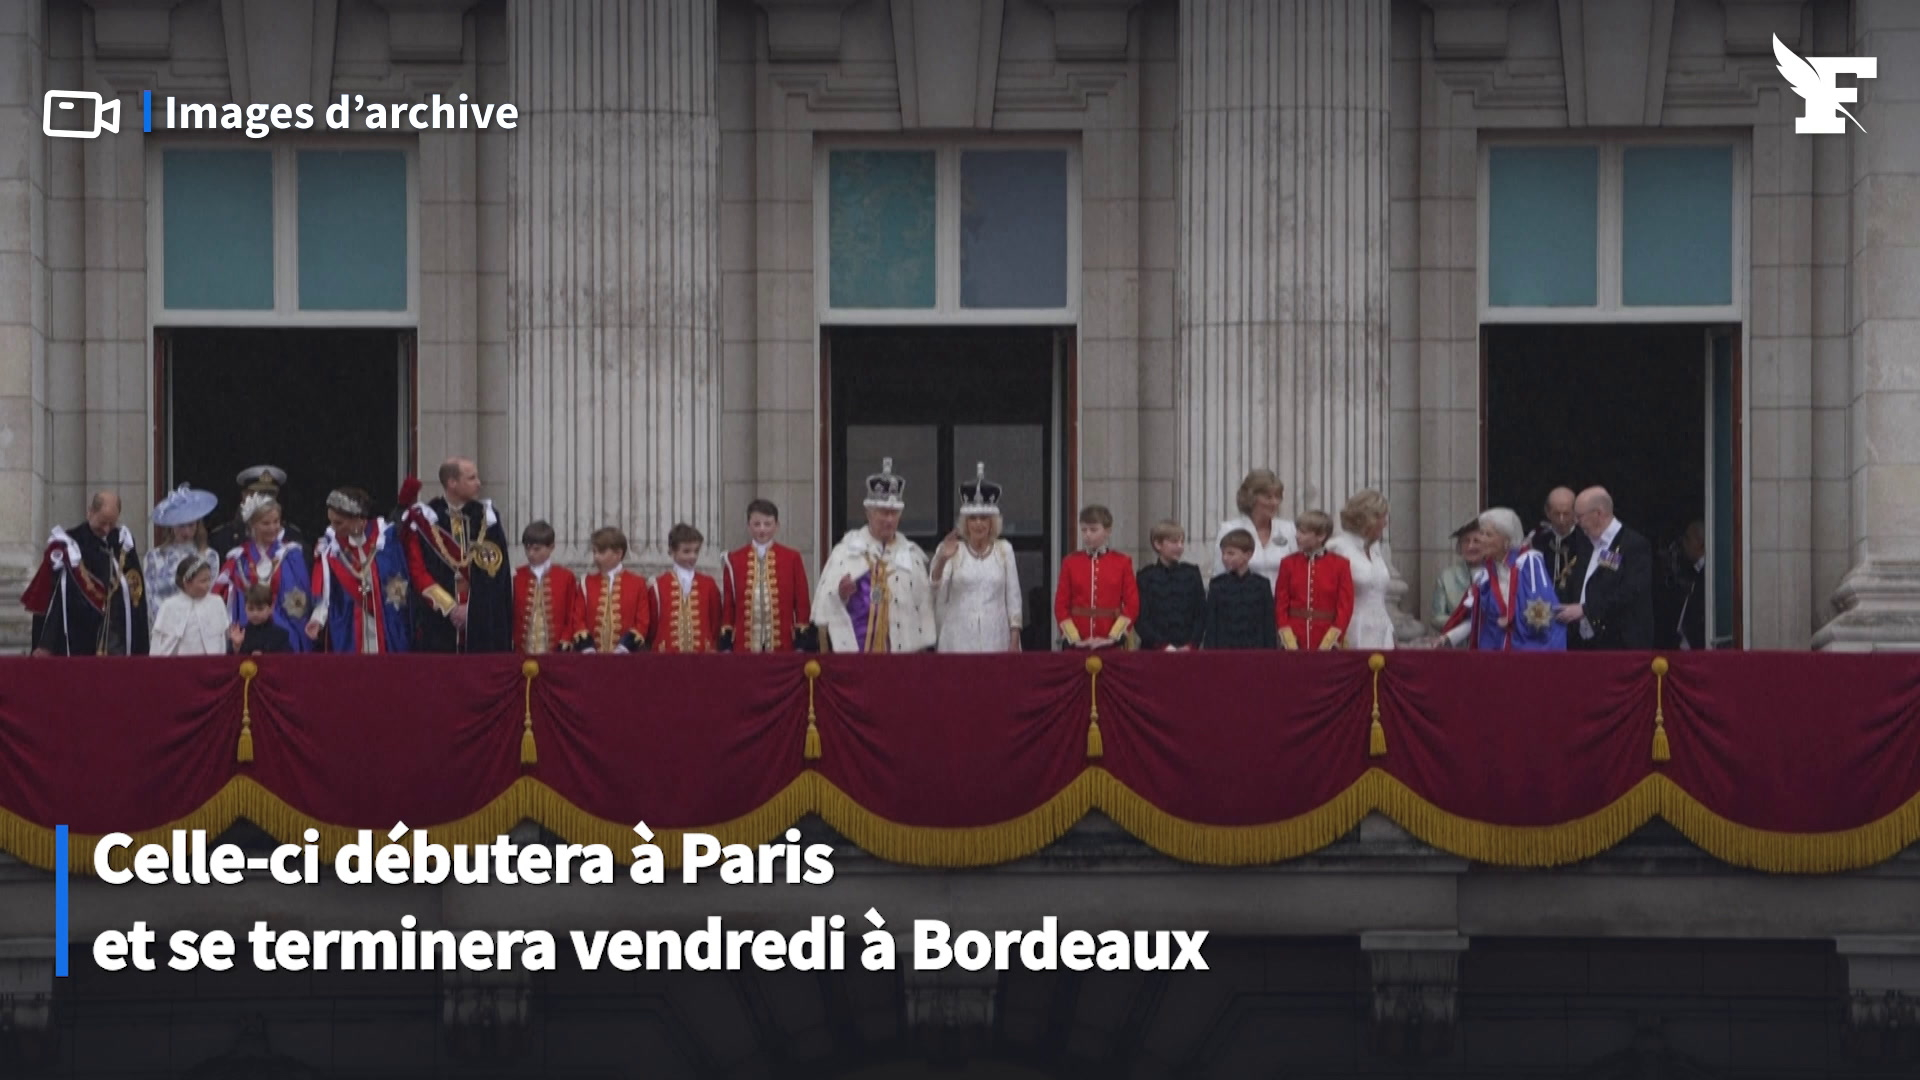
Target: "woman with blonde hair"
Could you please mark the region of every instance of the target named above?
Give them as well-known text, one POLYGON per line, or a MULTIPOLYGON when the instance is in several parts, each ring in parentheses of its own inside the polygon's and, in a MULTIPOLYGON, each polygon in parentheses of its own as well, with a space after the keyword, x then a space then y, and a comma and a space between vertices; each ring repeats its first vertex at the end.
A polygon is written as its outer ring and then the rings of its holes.
POLYGON ((1267 578, 1271 586, 1277 584, 1281 560, 1298 549, 1294 524, 1278 517, 1284 494, 1284 486, 1273 471, 1262 468, 1247 472, 1236 493, 1236 503, 1240 516, 1222 523, 1217 531, 1214 577, 1227 571, 1219 540, 1238 528, 1253 535, 1255 547, 1247 568, 1267 578))
POLYGON ((312 643, 304 629, 312 613, 311 572, 302 547, 287 538, 280 505, 273 496, 256 492, 242 501, 240 515, 248 530, 247 538, 226 556, 225 564, 214 588, 230 611, 230 622, 237 627, 247 626, 246 597, 255 585, 264 586, 273 596, 272 621, 286 631, 293 652, 308 652, 312 643))
POLYGON ((217 569, 221 556, 210 548, 205 520, 217 506, 217 497, 209 492, 194 489, 184 483, 163 499, 154 509, 152 520, 156 527, 163 530, 167 540, 149 549, 143 564, 149 609, 157 620, 159 608, 180 591, 177 581, 177 570, 189 557, 195 557, 217 569))
POLYGON ((930 571, 938 623, 937 651, 944 653, 972 653, 1021 650, 1022 602, 1014 553, 1009 543, 1001 538, 1000 486, 984 479, 984 464, 979 464, 974 480, 961 484, 961 523, 938 547, 930 571))
POLYGON ((1340 531, 1327 545, 1327 550, 1345 557, 1350 565, 1354 594, 1353 614, 1348 627, 1345 644, 1351 650, 1385 650, 1394 648, 1394 625, 1386 594, 1392 574, 1381 541, 1388 524, 1388 502, 1380 492, 1368 488, 1350 496, 1340 513, 1340 531))

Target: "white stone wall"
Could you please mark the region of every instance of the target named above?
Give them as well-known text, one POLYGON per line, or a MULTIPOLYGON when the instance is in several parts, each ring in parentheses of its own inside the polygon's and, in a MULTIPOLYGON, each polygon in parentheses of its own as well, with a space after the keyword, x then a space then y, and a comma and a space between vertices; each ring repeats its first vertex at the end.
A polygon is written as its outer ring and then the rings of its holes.
MULTIPOLYGON (((1419 287, 1398 274, 1394 302, 1396 341, 1409 321, 1418 327, 1418 476, 1421 587, 1452 557, 1448 533, 1478 508, 1480 482, 1477 185, 1479 141, 1488 134, 1567 129, 1574 109, 1658 113, 1657 131, 1750 132, 1745 344, 1745 646, 1802 649, 1831 612, 1827 597, 1845 566, 1837 529, 1847 503, 1840 488, 1843 326, 1846 145, 1793 133, 1801 99, 1782 87, 1770 52, 1755 47, 1775 30, 1814 55, 1844 53, 1845 3, 1817 0, 1805 7, 1816 36, 1803 43, 1797 11, 1747 6, 1731 27, 1719 2, 1676 0, 1666 41, 1667 67, 1660 101, 1588 52, 1581 56, 1584 73, 1569 93, 1562 15, 1582 13, 1581 0, 1517 0, 1505 12, 1504 33, 1466 47, 1438 13, 1422 4, 1420 123, 1418 157, 1419 287)), ((1396 197, 1410 153, 1402 134, 1395 150, 1396 197)), ((1399 383, 1410 366, 1404 355, 1394 368, 1396 399, 1406 401, 1410 390, 1399 383)), ((1396 439, 1414 430, 1412 417, 1396 411, 1396 439)), ((1396 453, 1396 479, 1408 460, 1396 453)))
MULTIPOLYGON (((1903 194, 1912 183, 1909 66, 1887 59, 1862 102, 1892 119, 1840 138, 1795 135, 1800 99, 1784 88, 1765 47, 1774 19, 1804 54, 1902 56, 1910 9, 1874 0, 1725 5, 1715 0, 1673 0, 1671 21, 1642 53, 1665 58, 1665 76, 1637 83, 1584 56, 1569 88, 1564 17, 1595 0, 1388 1, 1386 99, 1386 325, 1383 474, 1412 612, 1451 553, 1447 533, 1479 507, 1478 148, 1484 136, 1641 114, 1661 129, 1743 133, 1749 145, 1744 433, 1747 645, 1785 648, 1880 641, 1911 623, 1907 432, 1915 269, 1903 194), (1850 613, 1831 625, 1836 590, 1850 613)), ((818 558, 823 424, 815 279, 815 160, 822 142, 849 133, 899 132, 936 119, 958 137, 1035 131, 1076 133, 1081 151, 1081 315, 1077 329, 1077 476, 1063 498, 1112 506, 1123 545, 1142 555, 1153 520, 1184 514, 1199 537, 1226 511, 1236 476, 1183 471, 1180 417, 1192 401, 1177 362, 1182 186, 1223 169, 1211 156, 1182 174, 1181 0, 985 3, 974 26, 999 25, 990 87, 940 85, 898 62, 911 0, 714 0, 718 159, 717 461, 706 474, 712 547, 737 543, 745 501, 763 495, 782 505, 787 540, 818 558)), ((0 429, 0 585, 23 574, 49 524, 78 517, 91 488, 122 489, 132 525, 143 530, 154 475, 145 210, 147 144, 137 131, 90 143, 33 138, 39 88, 58 84, 119 94, 136 115, 140 87, 225 101, 245 74, 324 63, 328 88, 403 100, 439 90, 510 99, 514 84, 504 6, 447 0, 433 36, 374 0, 315 0, 334 34, 285 33, 233 65, 225 20, 258 4, 184 0, 169 11, 166 35, 129 50, 120 22, 111 56, 99 56, 98 13, 81 0, 6 0, 0 21, 0 135, 18 126, 17 159, 0 155, 0 296, 0 429)), ((419 137, 418 459, 425 473, 450 453, 475 453, 501 504, 552 515, 546 500, 515 490, 515 462, 543 452, 516 434, 508 276, 514 216, 508 136, 449 133, 419 137)), ((634 474, 637 504, 653 505, 673 481, 634 474)), ((1287 511, 1339 497, 1294 487, 1287 511)), ((644 518, 692 513, 676 495, 644 518)), ((1271 461, 1289 476, 1313 461, 1271 461)))
POLYGON ((43 6, 34 0, 8 0, 0 5, 0 285, 0 418, 0 583, 30 564, 44 536, 44 515, 33 511, 44 504, 50 478, 50 420, 46 374, 48 338, 51 327, 47 267, 50 256, 47 213, 48 157, 38 132, 40 95, 45 75, 45 44, 48 34, 43 6))

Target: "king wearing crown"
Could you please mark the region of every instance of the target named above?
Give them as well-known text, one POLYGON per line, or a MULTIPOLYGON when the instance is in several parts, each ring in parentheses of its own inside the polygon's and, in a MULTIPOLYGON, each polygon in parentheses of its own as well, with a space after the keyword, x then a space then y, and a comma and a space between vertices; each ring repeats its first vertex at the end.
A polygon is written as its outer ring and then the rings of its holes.
POLYGON ((825 631, 826 642, 833 652, 920 652, 934 647, 937 638, 927 557, 919 547, 897 533, 904 504, 905 479, 893 473, 891 458, 884 460, 881 472, 867 477, 866 526, 848 532, 830 554, 820 579, 814 606, 814 622, 825 631))

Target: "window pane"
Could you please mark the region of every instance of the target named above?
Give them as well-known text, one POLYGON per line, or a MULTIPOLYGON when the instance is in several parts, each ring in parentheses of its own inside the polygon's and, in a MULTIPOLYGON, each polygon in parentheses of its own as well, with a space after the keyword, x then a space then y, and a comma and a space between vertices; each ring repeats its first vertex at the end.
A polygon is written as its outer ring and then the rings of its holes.
POLYGON ((844 522, 849 530, 865 523, 866 477, 880 472, 884 458, 892 458, 894 473, 906 479, 905 507, 899 528, 901 533, 927 536, 941 531, 937 521, 940 500, 937 481, 939 428, 932 426, 849 425, 846 431, 846 498, 844 522))
POLYGON ((932 308, 935 304, 935 154, 931 151, 833 151, 829 156, 830 305, 842 309, 932 308))
POLYGON ((954 468, 956 475, 956 507, 958 498, 958 484, 973 480, 977 463, 985 463, 988 481, 1001 485, 1002 533, 1007 536, 1041 535, 1045 527, 1045 474, 1048 463, 1043 441, 1043 428, 1039 425, 978 425, 954 427, 954 468))
POLYGON ((163 154, 163 239, 164 307, 174 310, 270 310, 274 307, 272 162, 269 151, 171 150, 163 154))
POLYGON ((1596 147, 1500 147, 1490 150, 1489 205, 1489 299, 1491 306, 1593 306, 1597 303, 1596 283, 1598 180, 1598 151, 1596 147))
POLYGON ((403 311, 408 307, 406 159, 401 151, 362 151, 302 151, 298 153, 298 239, 300 307, 305 310, 366 310, 403 311))
POLYGON ((961 155, 961 287, 964 308, 1061 308, 1067 305, 1067 172, 1065 151, 1059 150, 967 151, 961 155))
POLYGON ((1639 146, 1624 149, 1622 299, 1627 306, 1666 305, 1726 305, 1732 303, 1732 211, 1733 171, 1731 147, 1667 147, 1639 146))

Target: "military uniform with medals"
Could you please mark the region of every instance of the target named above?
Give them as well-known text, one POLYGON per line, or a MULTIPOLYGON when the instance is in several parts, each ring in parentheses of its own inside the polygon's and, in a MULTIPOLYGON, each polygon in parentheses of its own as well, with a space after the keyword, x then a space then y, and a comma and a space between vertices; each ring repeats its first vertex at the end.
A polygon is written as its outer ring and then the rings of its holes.
POLYGON ((111 529, 103 538, 85 521, 70 529, 53 529, 39 569, 22 600, 32 615, 32 647, 60 656, 146 655, 149 650, 149 622, 141 563, 131 531, 122 525, 111 529))
MULTIPOLYGON (((488 653, 513 651, 513 572, 509 564, 507 536, 490 500, 477 500, 453 509, 443 495, 428 502, 414 502, 406 513, 405 539, 413 594, 413 650, 419 652, 454 653, 488 653), (449 615, 460 603, 468 604, 467 626, 456 628, 449 615)), ((401 496, 403 504, 418 493, 418 480, 409 480, 401 496)))

